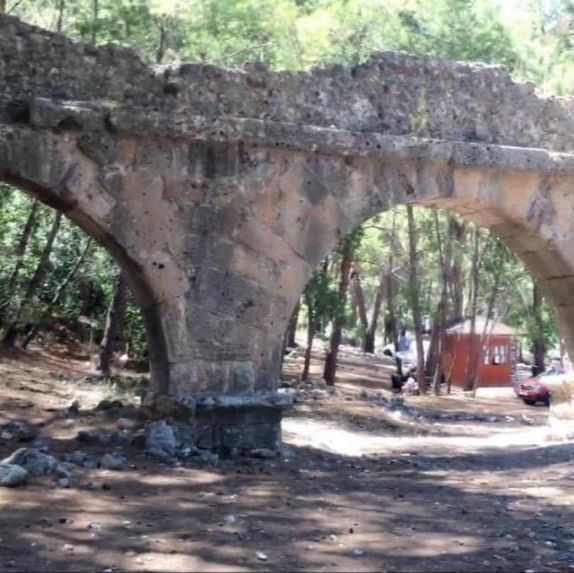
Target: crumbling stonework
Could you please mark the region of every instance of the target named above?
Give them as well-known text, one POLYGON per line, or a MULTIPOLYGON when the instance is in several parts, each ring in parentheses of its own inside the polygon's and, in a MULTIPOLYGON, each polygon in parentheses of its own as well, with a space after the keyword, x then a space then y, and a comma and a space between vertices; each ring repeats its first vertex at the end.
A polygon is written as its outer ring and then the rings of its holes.
POLYGON ((574 100, 535 95, 532 85, 513 82, 504 68, 442 61, 393 53, 375 54, 367 63, 349 69, 337 66, 300 73, 275 73, 257 65, 239 72, 194 63, 150 69, 129 50, 111 46, 94 48, 2 16, 0 20, 0 177, 59 209, 108 248, 126 272, 147 321, 154 386, 148 404, 157 418, 167 413, 191 420, 212 447, 268 446, 278 440, 278 413, 283 399, 276 394, 282 339, 289 316, 314 266, 358 223, 392 206, 410 203, 448 208, 497 233, 521 256, 556 305, 563 335, 571 354, 574 349, 574 100))

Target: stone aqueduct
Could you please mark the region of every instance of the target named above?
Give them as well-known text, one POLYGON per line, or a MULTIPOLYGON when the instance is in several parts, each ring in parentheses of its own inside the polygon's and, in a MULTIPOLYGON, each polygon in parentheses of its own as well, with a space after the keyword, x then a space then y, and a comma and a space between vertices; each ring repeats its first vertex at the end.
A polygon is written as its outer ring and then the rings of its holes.
POLYGON ((497 233, 525 262, 559 310, 560 324, 571 357, 574 345, 574 100, 536 95, 532 85, 513 82, 505 69, 389 53, 375 55, 366 63, 350 69, 338 66, 299 73, 275 73, 257 65, 238 71, 194 63, 150 69, 130 50, 110 45, 95 48, 2 16, 0 20, 0 180, 11 183, 64 213, 109 249, 126 273, 145 316, 151 352, 152 390, 147 399, 157 415, 172 415, 187 423, 199 445, 218 448, 273 446, 279 438, 282 397, 276 393, 283 333, 292 309, 315 265, 356 225, 391 206, 407 203, 445 207, 497 233))

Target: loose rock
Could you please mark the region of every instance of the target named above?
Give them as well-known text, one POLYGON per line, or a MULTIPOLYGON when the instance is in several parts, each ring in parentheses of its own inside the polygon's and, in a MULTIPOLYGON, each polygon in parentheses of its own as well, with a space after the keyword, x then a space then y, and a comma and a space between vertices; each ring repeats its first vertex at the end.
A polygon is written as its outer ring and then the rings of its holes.
POLYGON ((22 467, 28 471, 30 475, 37 476, 48 475, 54 472, 58 464, 57 459, 38 450, 29 448, 20 448, 2 461, 5 464, 14 464, 22 467))
POLYGON ((68 416, 75 416, 79 414, 80 408, 80 402, 76 399, 70 403, 66 409, 65 414, 68 416))
POLYGON ((146 449, 149 455, 163 461, 172 460, 175 456, 177 443, 173 428, 163 420, 161 421, 153 422, 148 425, 146 429, 146 442, 145 440, 146 449))
POLYGON ((97 411, 103 411, 110 410, 115 408, 120 409, 124 406, 123 402, 119 400, 114 400, 104 399, 99 402, 95 409, 97 411))
POLYGON ((89 468, 95 468, 97 464, 93 458, 84 452, 80 450, 76 450, 70 454, 66 454, 64 457, 65 461, 77 466, 89 468))
POLYGON ((128 461, 123 455, 116 453, 107 453, 103 455, 99 462, 99 466, 102 468, 115 471, 122 471, 128 469, 128 461))
POLYGON ((262 561, 266 561, 268 560, 268 556, 264 553, 260 551, 257 551, 256 554, 257 559, 261 560, 262 561))
POLYGON ((132 430, 138 427, 139 423, 135 420, 134 420, 127 418, 119 418, 117 421, 117 425, 118 429, 123 430, 132 430))
POLYGON ((272 459, 278 457, 278 452, 273 450, 264 448, 255 449, 250 452, 250 456, 257 459, 272 459))
POLYGON ((59 487, 66 489, 70 488, 71 484, 71 482, 69 478, 64 477, 57 479, 57 482, 56 482, 59 487))
POLYGON ((26 483, 28 476, 27 470, 18 465, 2 463, 0 463, 0 486, 7 487, 16 487, 25 483, 26 483))
POLYGON ((14 440, 20 442, 31 442, 37 437, 38 431, 36 427, 24 421, 18 420, 12 420, 2 426, 2 430, 0 434, 0 438, 7 440, 14 440))

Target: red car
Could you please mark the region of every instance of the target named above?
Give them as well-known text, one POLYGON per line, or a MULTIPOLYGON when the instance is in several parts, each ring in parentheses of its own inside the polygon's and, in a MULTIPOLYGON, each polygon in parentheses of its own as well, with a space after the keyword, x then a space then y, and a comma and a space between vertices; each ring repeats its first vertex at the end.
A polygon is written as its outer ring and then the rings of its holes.
POLYGON ((516 395, 529 405, 534 405, 538 402, 542 402, 544 405, 548 406, 550 402, 550 395, 549 390, 544 381, 547 377, 563 374, 564 372, 561 366, 553 365, 546 371, 536 376, 522 380, 515 385, 515 391, 516 395))

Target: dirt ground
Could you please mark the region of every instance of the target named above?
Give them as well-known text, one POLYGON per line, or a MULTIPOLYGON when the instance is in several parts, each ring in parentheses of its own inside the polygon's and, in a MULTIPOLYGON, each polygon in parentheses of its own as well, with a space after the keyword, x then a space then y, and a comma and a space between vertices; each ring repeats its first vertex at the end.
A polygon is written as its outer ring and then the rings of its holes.
MULTIPOLYGON (((375 359, 343 354, 338 394, 320 399, 302 399, 284 421, 284 438, 290 449, 283 459, 224 461, 213 467, 192 463, 176 467, 148 461, 134 448, 121 448, 134 467, 122 472, 80 468, 71 489, 56 488, 52 478, 33 478, 28 485, 14 489, 0 489, 0 571, 548 571, 574 571, 574 443, 547 441, 547 408, 524 406, 509 389, 482 392, 474 401, 457 393, 447 397, 407 397, 411 415, 383 407, 389 365, 375 359)), ((78 430, 113 426, 116 422, 90 410, 109 391, 99 383, 82 381, 89 364, 37 351, 0 359, 0 423, 16 418, 35 422, 54 456, 80 448, 90 454, 114 449, 76 443, 78 430), (84 413, 76 418, 66 417, 65 408, 73 398, 79 398, 84 413)), ((301 367, 301 357, 294 356, 286 360, 286 380, 293 379, 301 367)), ((16 449, 14 443, 0 440, 1 457, 16 449)), ((316 361, 313 371, 318 378, 321 366, 316 361)))

